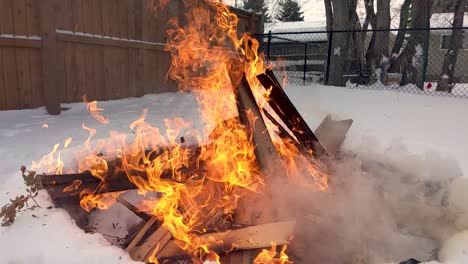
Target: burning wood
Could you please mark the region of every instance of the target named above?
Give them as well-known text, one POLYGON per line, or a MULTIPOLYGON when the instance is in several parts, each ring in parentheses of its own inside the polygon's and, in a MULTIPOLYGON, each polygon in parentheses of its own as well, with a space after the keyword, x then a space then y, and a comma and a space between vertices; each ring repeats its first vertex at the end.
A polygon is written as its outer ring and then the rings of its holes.
MULTIPOLYGON (((327 188, 327 177, 314 162, 311 151, 317 152, 320 141, 308 126, 286 95, 271 71, 265 71, 262 59, 257 54, 258 42, 246 35, 238 39, 237 32, 237 19, 224 4, 214 1, 196 1, 197 8, 191 6, 187 8, 186 21, 195 21, 182 27, 175 21, 168 33, 168 51, 173 59, 168 76, 179 82, 181 90, 197 89, 197 97, 206 135, 202 136, 181 118, 166 121, 166 133, 146 122, 147 109, 130 126, 134 133, 132 141, 116 133, 111 134, 109 142, 90 143, 96 131, 82 123, 82 127, 90 136, 77 156, 77 170, 64 169, 58 145, 39 162, 34 164, 36 168, 45 167, 49 175, 40 176, 42 184, 55 199, 76 199, 79 194, 81 206, 88 211, 94 208, 105 209, 117 200, 146 222, 136 234, 126 249, 135 260, 148 261, 188 254, 193 260, 208 259, 219 261, 218 253, 242 250, 242 260, 249 263, 255 259, 254 251, 247 250, 288 244, 293 232, 294 222, 281 222, 273 207, 261 203, 259 197, 266 201, 270 196, 269 189, 273 182, 285 182, 292 173, 296 178, 307 177, 308 184, 323 190, 327 188), (144 197, 140 205, 134 206, 118 196, 120 192, 137 188, 139 193, 158 192, 158 197, 144 197), (260 83, 270 92, 268 103, 287 128, 281 126, 280 121, 264 110, 263 100, 265 92, 260 83), (199 140, 192 147, 179 139, 183 134, 199 140), (308 167, 299 173, 295 159, 303 159, 308 167), (275 138, 274 129, 266 120, 272 122, 279 130, 281 139, 275 138)), ((94 118, 105 125, 109 122, 96 102, 88 103, 88 108, 94 118)), ((258 258, 259 263, 275 255, 266 249, 258 258)))

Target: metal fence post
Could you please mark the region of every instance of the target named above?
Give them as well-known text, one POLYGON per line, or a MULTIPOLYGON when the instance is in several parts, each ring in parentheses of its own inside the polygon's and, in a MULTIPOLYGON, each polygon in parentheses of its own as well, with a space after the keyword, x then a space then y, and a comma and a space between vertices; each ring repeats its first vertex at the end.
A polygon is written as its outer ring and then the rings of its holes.
POLYGON ((271 29, 268 34, 267 50, 267 58, 270 59, 270 48, 271 44, 272 34, 271 29))
POLYGON ((328 44, 328 48, 327 61, 325 77, 325 85, 328 85, 329 81, 330 64, 331 58, 331 52, 333 40, 333 32, 331 31, 329 31, 328 38, 329 39, 328 44))
POLYGON ((306 83, 306 79, 307 63, 307 59, 308 45, 309 44, 305 43, 304 50, 304 63, 303 80, 304 85, 306 83))

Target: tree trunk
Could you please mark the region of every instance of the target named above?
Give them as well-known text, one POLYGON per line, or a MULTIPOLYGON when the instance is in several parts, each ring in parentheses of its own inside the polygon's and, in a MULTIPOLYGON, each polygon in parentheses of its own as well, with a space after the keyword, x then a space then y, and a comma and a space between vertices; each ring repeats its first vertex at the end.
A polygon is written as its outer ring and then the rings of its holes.
POLYGON ((333 13, 331 0, 324 0, 326 15, 326 29, 327 31, 331 31, 333 28, 333 13))
POLYGON ((466 0, 457 0, 455 8, 454 15, 452 35, 450 39, 449 45, 444 60, 440 77, 438 83, 437 87, 437 91, 444 91, 451 92, 453 86, 454 81, 455 83, 454 76, 455 68, 460 47, 462 49, 463 41, 464 37, 462 29, 455 29, 463 27, 465 6, 468 1, 466 0))
MULTIPOLYGON (((353 32, 335 32, 333 35, 333 40, 331 52, 330 73, 329 84, 339 86, 343 86, 347 83, 344 75, 349 64, 353 59, 353 40, 352 41, 353 32)), ((356 11, 356 0, 332 0, 333 10, 333 30, 351 30, 355 29, 354 18, 354 14, 356 11)))
POLYGON ((399 30, 392 50, 392 58, 397 56, 400 52, 403 46, 404 41, 405 37, 407 31, 406 30, 408 26, 409 15, 410 13, 411 0, 405 0, 401 7, 400 14, 399 30))
MULTIPOLYGON (((377 58, 377 78, 381 80, 385 78, 386 73, 384 70, 385 65, 389 65, 389 50, 388 52, 389 44, 389 31, 376 31, 375 50, 377 58)), ((390 0, 377 0, 377 30, 388 30, 390 27, 390 0)))
MULTIPOLYGON (((376 75, 375 73, 377 56, 375 47, 377 46, 375 45, 376 39, 376 32, 372 32, 371 36, 371 40, 369 41, 369 45, 368 45, 365 57, 366 57, 366 63, 368 67, 372 70, 372 78, 370 82, 374 83, 376 79, 376 75)), ((373 29, 377 28, 377 18, 374 9, 374 0, 364 0, 366 12, 366 17, 369 17, 369 22, 371 26, 373 29)))
MULTIPOLYGON (((429 30, 414 30, 411 37, 414 39, 414 52, 410 55, 412 55, 412 81, 418 88, 423 89, 424 87, 425 74, 427 66, 429 39, 430 34, 429 30)), ((412 5, 412 20, 413 28, 418 29, 430 29, 430 18, 431 14, 432 0, 415 0, 412 5)))

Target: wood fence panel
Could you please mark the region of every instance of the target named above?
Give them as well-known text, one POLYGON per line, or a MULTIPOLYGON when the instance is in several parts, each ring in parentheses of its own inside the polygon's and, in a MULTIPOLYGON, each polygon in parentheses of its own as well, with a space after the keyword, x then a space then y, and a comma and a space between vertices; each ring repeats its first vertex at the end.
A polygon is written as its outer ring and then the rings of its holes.
MULTIPOLYGON (((8 34, 14 37, 0 37, 0 110, 29 108, 54 104, 59 112, 58 103, 82 101, 82 95, 87 94, 89 100, 109 100, 177 90, 175 81, 165 79, 171 61, 170 54, 164 51, 165 42, 169 19, 178 18, 182 24, 186 22, 184 17, 185 7, 182 1, 170 1, 165 8, 151 9, 147 0, 0 0, 0 34, 8 34), (15 37, 14 35, 34 37, 28 39, 15 37), (46 3, 50 4, 46 11, 42 7, 46 3), (47 28, 42 27, 43 18, 47 28)), ((251 14, 247 12, 240 17, 241 28, 248 27, 252 29, 255 23, 251 14)))

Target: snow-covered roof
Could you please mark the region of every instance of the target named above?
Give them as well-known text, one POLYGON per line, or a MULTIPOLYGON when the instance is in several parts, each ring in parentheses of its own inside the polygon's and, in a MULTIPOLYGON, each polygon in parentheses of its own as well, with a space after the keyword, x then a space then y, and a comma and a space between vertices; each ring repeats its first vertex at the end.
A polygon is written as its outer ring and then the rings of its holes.
MULTIPOLYGON (((325 22, 315 21, 298 21, 296 22, 283 22, 265 23, 264 29, 265 27, 264 33, 267 34, 271 31, 273 33, 303 32, 317 32, 326 31, 325 22)), ((277 38, 272 38, 272 42, 284 42, 288 39, 294 41, 304 42, 308 42, 327 41, 327 33, 313 33, 311 34, 283 34, 273 35, 277 38)))
MULTIPOLYGON (((431 16, 430 25, 433 28, 437 27, 440 28, 450 28, 452 27, 453 19, 453 13, 436 13, 431 16)), ((463 26, 468 28, 468 14, 466 13, 465 13, 463 26)))

